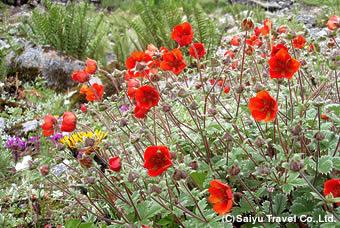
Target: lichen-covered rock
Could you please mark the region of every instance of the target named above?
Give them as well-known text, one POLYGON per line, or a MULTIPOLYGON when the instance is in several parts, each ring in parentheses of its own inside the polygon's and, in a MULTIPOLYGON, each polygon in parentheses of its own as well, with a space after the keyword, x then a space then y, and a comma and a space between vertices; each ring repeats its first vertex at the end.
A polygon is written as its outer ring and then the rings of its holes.
POLYGON ((47 80, 47 85, 60 91, 62 91, 72 87, 76 85, 71 78, 72 74, 75 70, 81 70, 85 67, 85 63, 81 61, 75 59, 69 56, 66 56, 56 51, 35 44, 31 42, 27 42, 21 50, 18 53, 12 52, 6 56, 6 65, 8 66, 8 70, 9 74, 16 74, 14 73, 19 72, 18 76, 20 80, 25 81, 29 81, 34 80, 36 76, 40 74, 43 78, 47 80))

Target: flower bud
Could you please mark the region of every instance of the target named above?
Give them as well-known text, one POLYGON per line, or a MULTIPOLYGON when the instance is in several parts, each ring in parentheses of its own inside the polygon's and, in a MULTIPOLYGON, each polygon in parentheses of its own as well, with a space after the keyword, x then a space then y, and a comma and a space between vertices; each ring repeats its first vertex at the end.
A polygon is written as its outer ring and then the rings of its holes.
POLYGON ((197 83, 196 85, 195 83, 195 88, 198 89, 199 89, 203 86, 202 85, 201 83, 197 83))
POLYGON ((255 141, 255 145, 260 148, 261 147, 265 144, 265 142, 263 138, 259 136, 259 138, 258 136, 256 140, 255 141))
POLYGON ((152 82, 157 82, 161 80, 159 79, 161 79, 159 75, 155 74, 152 74, 150 78, 152 82))
POLYGON ((230 168, 228 172, 233 176, 235 176, 239 174, 240 172, 240 167, 238 165, 234 164, 230 167, 230 168))
POLYGON ((295 172, 299 172, 304 166, 304 164, 299 160, 293 159, 292 161, 291 159, 290 165, 290 167, 289 165, 291 171, 295 172))
POLYGON ((196 101, 192 101, 189 106, 189 108, 193 110, 197 110, 199 107, 199 106, 196 101))
POLYGON ((192 161, 188 164, 189 166, 192 170, 197 170, 198 168, 198 166, 197 161, 192 161))
POLYGON ((132 183, 133 182, 135 182, 133 181, 139 177, 139 175, 138 174, 134 172, 130 172, 128 176, 128 181, 132 183))
POLYGON ((167 82, 165 88, 170 89, 174 88, 174 85, 169 82, 167 82))
POLYGON ((162 190, 161 188, 155 185, 152 185, 150 189, 150 193, 155 193, 160 194, 162 190))
POLYGON ((248 18, 243 19, 242 24, 241 22, 241 26, 242 30, 249 31, 250 31, 254 29, 254 23, 252 19, 248 17, 248 18))
POLYGON ((124 118, 120 119, 120 126, 123 127, 127 126, 128 124, 128 120, 124 118))
POLYGON ((262 84, 258 83, 256 83, 256 86, 255 84, 254 89, 257 93, 263 90, 264 88, 262 84))
POLYGON ((173 179, 177 181, 179 181, 181 178, 181 170, 176 169, 173 175, 173 179))
POLYGON ((244 87, 243 86, 239 86, 236 90, 237 93, 242 93, 244 91, 244 87))
POLYGON ((136 135, 131 135, 130 138, 130 142, 133 144, 137 143, 140 139, 140 137, 136 135))
POLYGON ((293 135, 298 136, 302 130, 301 126, 299 125, 297 125, 293 127, 291 131, 293 135))
POLYGON ((325 135, 321 132, 317 132, 314 136, 315 139, 319 141, 322 141, 325 137, 325 135))
POLYGON ((171 158, 172 159, 176 159, 177 157, 177 153, 175 152, 170 152, 171 158))
POLYGON ((82 112, 86 112, 87 110, 87 105, 83 104, 81 106, 81 110, 82 112))
POLYGON ((233 140, 233 139, 232 135, 228 132, 221 138, 224 140, 228 141, 229 142, 233 140))
POLYGON ((172 106, 169 104, 163 104, 162 108, 163 112, 169 112, 171 110, 172 106))
POLYGON ((180 97, 185 98, 189 95, 187 91, 183 88, 181 88, 180 90, 179 88, 178 95, 180 97))
POLYGON ((217 112, 215 108, 211 108, 208 110, 208 114, 214 116, 218 113, 217 112))
POLYGON ((48 175, 50 170, 50 168, 48 164, 44 165, 40 168, 41 175, 44 176, 48 175))
POLYGON ((95 139, 88 137, 86 139, 85 137, 84 146, 87 147, 91 147, 95 145, 95 139))
POLYGON ((146 67, 147 66, 146 63, 142 62, 137 62, 136 66, 135 67, 136 71, 140 72, 144 71, 144 70, 146 67))
POLYGON ((86 185, 87 184, 92 184, 90 185, 94 184, 96 179, 93 177, 86 177, 85 180, 86 185))
POLYGON ((268 175, 270 173, 270 169, 266 167, 261 167, 258 169, 258 173, 261 175, 268 175))

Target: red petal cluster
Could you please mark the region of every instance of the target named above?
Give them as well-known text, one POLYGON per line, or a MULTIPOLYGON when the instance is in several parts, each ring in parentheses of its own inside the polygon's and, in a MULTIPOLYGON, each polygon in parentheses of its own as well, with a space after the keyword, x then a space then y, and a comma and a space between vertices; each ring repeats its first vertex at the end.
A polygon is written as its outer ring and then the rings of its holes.
POLYGON ((268 35, 270 30, 271 30, 272 26, 272 22, 268 19, 267 18, 264 22, 264 26, 260 29, 261 35, 268 35))
POLYGON ((135 93, 135 98, 137 103, 135 107, 135 117, 140 118, 144 118, 150 109, 158 104, 160 98, 159 94, 156 89, 150 86, 146 85, 137 89, 135 93))
POLYGON ((165 171, 172 165, 171 156, 167 146, 151 146, 147 147, 144 154, 144 158, 145 162, 143 166, 144 168, 148 169, 148 175, 151 177, 155 177, 161 174, 165 171))
POLYGON ((175 49, 170 52, 166 53, 163 55, 163 59, 160 65, 160 67, 162 70, 171 71, 175 74, 178 75, 186 66, 182 52, 178 49, 175 49))
POLYGON ((88 57, 86 61, 87 67, 83 70, 89 74, 93 75, 96 72, 97 68, 97 63, 96 61, 89 58, 88 57))
POLYGON ((52 135, 53 133, 54 135, 54 126, 57 122, 56 118, 50 114, 49 114, 44 117, 44 123, 41 128, 44 130, 43 133, 43 135, 48 136, 52 135))
POLYGON ((81 95, 82 94, 86 94, 86 100, 89 101, 93 101, 98 100, 97 98, 97 96, 100 100, 102 96, 104 91, 104 87, 103 86, 96 83, 95 83, 91 86, 94 88, 90 88, 85 85, 84 84, 80 90, 81 95), (94 91, 95 89, 95 93, 94 91))
POLYGON ((276 100, 272 97, 269 94, 266 90, 265 90, 258 92, 256 96, 250 99, 248 107, 253 117, 256 121, 260 121, 265 120, 263 121, 268 122, 274 120, 276 116, 278 109, 278 104, 276 100))
POLYGON ((66 111, 63 115, 63 119, 61 129, 61 131, 68 132, 72 132, 76 127, 76 121, 77 119, 75 114, 71 112, 66 111))
POLYGON ((333 15, 329 20, 327 23, 328 28, 333 31, 337 28, 340 28, 340 17, 337 15, 333 15))
POLYGON ((241 37, 237 35, 233 37, 232 38, 232 39, 230 43, 231 45, 235 46, 239 46, 241 41, 241 37))
POLYGON ((184 23, 175 26, 171 34, 171 39, 176 41, 179 45, 180 47, 188 45, 192 43, 194 33, 191 26, 188 22, 184 22, 184 23))
POLYGON ((283 49, 288 52, 288 47, 281 43, 280 43, 276 45, 273 45, 272 50, 270 55, 272 56, 272 57, 276 55, 277 52, 281 49, 283 49))
POLYGON ((297 48, 303 48, 306 42, 306 41, 300 34, 299 36, 295 38, 292 40, 293 44, 294 47, 297 48))
POLYGON ((81 71, 78 70, 73 72, 72 78, 74 81, 78 81, 78 82, 82 83, 86 82, 90 80, 90 75, 92 75, 96 72, 97 68, 97 63, 96 61, 89 58, 87 58, 86 63, 86 68, 81 71))
POLYGON ((221 182, 222 181, 214 180, 210 182, 210 186, 212 186, 207 191, 211 194, 209 198, 209 201, 214 204, 213 209, 215 212, 219 213, 220 216, 229 213, 233 205, 232 196, 232 192, 230 186, 221 182))
POLYGON ((126 66, 128 70, 129 76, 133 77, 137 77, 148 76, 149 72, 149 68, 153 65, 153 60, 150 55, 147 54, 143 52, 133 52, 130 57, 126 60, 126 66))
POLYGON ((199 43, 195 43, 189 48, 189 52, 190 56, 194 57, 195 58, 201 59, 205 54, 205 49, 203 45, 204 44, 199 43), (197 56, 196 54, 197 52, 197 56))
POLYGON ((291 57, 289 53, 284 49, 286 48, 281 48, 277 53, 268 60, 268 63, 270 67, 270 77, 273 78, 286 78, 291 79, 294 74, 298 71, 301 65, 296 59, 291 57))
MULTIPOLYGON (((332 179, 325 182, 324 187, 324 195, 326 196, 332 193, 334 199, 335 198, 340 197, 340 179, 332 179)), ((340 202, 338 202, 337 205, 340 206, 340 202)))
POLYGON ((110 169, 116 172, 119 172, 121 168, 121 161, 119 157, 113 157, 109 159, 109 165, 110 163, 109 169, 110 169))
POLYGON ((253 34, 252 34, 250 39, 248 39, 247 38, 246 43, 251 46, 255 46, 260 47, 262 44, 262 42, 259 38, 259 37, 253 34))

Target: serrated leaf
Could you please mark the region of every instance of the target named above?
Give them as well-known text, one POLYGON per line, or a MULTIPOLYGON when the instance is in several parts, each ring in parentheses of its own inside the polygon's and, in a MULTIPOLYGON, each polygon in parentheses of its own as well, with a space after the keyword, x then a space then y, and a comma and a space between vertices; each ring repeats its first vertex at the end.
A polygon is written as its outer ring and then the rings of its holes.
POLYGON ((292 213, 298 216, 305 215, 306 213, 306 209, 304 205, 300 203, 294 203, 296 204, 292 205, 291 210, 292 213))
POLYGON ((328 156, 324 156, 319 159, 319 172, 325 174, 329 173, 332 169, 333 168, 333 164, 332 159, 328 156))
POLYGON ((81 220, 79 219, 68 219, 65 224, 65 228, 73 228, 78 227, 78 226, 81 222, 81 220))
POLYGON ((287 204, 287 197, 285 195, 281 194, 277 194, 274 198, 273 210, 274 215, 278 216, 284 211, 287 204))
POLYGON ((292 184, 288 183, 282 185, 282 189, 284 193, 288 194, 293 190, 294 186, 292 184))

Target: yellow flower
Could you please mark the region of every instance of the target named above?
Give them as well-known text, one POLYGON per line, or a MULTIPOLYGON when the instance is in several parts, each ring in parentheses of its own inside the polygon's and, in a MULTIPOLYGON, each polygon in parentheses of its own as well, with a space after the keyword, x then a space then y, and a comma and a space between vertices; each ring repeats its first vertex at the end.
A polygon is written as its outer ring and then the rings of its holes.
POLYGON ((97 145, 105 138, 106 138, 108 133, 102 133, 102 131, 100 130, 95 130, 95 132, 90 131, 86 132, 77 132, 72 134, 68 136, 64 136, 64 138, 60 139, 59 142, 63 144, 68 146, 70 148, 76 147, 77 144, 81 142, 82 144, 86 138, 93 138, 95 141, 95 145, 97 145))

